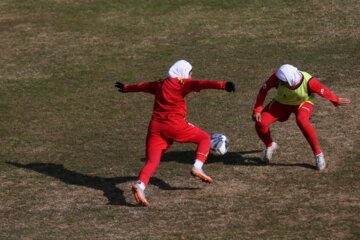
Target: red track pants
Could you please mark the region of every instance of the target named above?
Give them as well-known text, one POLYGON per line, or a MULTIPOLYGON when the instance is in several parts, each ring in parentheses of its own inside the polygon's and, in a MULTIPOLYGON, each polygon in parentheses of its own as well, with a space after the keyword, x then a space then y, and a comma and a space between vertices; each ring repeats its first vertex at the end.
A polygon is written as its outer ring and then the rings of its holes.
POLYGON ((146 163, 140 172, 139 176, 139 180, 143 182, 146 186, 148 183, 150 178, 156 170, 160 162, 161 157, 171 146, 174 141, 183 143, 188 142, 197 144, 196 158, 204 163, 206 159, 209 152, 210 144, 210 137, 206 132, 184 120, 169 121, 165 123, 152 120, 149 125, 147 137, 146 142, 146 163))
POLYGON ((306 102, 299 109, 299 106, 284 105, 276 101, 271 101, 264 109, 261 114, 261 122, 256 122, 255 127, 258 135, 267 147, 269 147, 273 141, 271 137, 269 127, 273 122, 278 121, 282 122, 288 120, 289 116, 294 113, 296 117, 296 122, 312 149, 315 155, 321 153, 320 147, 317 138, 315 130, 309 122, 310 117, 313 109, 313 104, 306 102))

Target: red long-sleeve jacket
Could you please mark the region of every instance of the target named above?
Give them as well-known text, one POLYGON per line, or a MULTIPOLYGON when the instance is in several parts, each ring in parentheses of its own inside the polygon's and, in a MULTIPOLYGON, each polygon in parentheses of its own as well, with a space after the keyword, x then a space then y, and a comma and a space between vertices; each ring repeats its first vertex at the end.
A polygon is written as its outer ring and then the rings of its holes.
MULTIPOLYGON (((314 78, 313 78, 309 80, 308 84, 308 88, 309 94, 314 93, 316 93, 321 96, 328 99, 329 100, 336 106, 339 102, 339 98, 328 89, 322 85, 319 81, 314 78)), ((261 112, 263 103, 267 95, 267 92, 272 88, 277 86, 278 82, 279 81, 274 73, 264 84, 260 89, 258 94, 254 108, 253 113, 260 112, 261 112)))
POLYGON ((168 120, 173 121, 179 119, 185 119, 187 113, 186 100, 187 94, 194 92, 198 92, 203 89, 225 89, 226 82, 215 81, 205 80, 197 80, 177 78, 167 78, 162 80, 131 85, 124 85, 124 92, 145 92, 150 93, 155 95, 155 99, 152 118, 158 121, 164 121, 168 120))

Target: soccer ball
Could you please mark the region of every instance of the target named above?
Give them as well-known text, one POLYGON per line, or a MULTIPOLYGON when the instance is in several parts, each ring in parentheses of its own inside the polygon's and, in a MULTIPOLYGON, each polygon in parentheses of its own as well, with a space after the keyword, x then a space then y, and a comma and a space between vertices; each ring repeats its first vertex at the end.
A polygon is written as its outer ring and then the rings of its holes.
POLYGON ((211 137, 211 141, 210 152, 214 155, 218 156, 226 154, 229 148, 229 141, 227 137, 225 135, 221 134, 213 134, 211 137))

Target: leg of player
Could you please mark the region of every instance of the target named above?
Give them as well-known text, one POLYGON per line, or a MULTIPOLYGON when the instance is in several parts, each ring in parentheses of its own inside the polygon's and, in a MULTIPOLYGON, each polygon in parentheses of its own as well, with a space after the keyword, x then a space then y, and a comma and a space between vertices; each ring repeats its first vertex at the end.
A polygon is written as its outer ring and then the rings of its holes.
POLYGON ((296 120, 297 124, 311 147, 315 157, 316 166, 318 170, 322 170, 326 168, 326 162, 323 154, 320 148, 317 137, 314 127, 310 124, 309 120, 312 112, 313 106, 313 105, 309 103, 305 103, 298 111, 296 115, 296 120))
POLYGON ((132 191, 134 195, 135 199, 139 205, 148 206, 149 204, 147 200, 146 199, 145 193, 145 189, 150 179, 150 178, 156 170, 160 162, 162 151, 161 149, 157 150, 147 150, 147 158, 145 166, 141 170, 139 175, 139 179, 136 183, 136 184, 132 186, 132 191))
POLYGON ((190 172, 194 176, 198 177, 205 182, 211 183, 214 180, 203 171, 202 167, 206 160, 209 153, 210 145, 211 142, 210 137, 207 133, 196 126, 183 120, 175 122, 176 123, 168 134, 176 137, 173 138, 174 141, 182 143, 193 143, 197 144, 196 157, 195 162, 190 172))
POLYGON ((145 196, 145 189, 148 184, 149 180, 156 170, 160 162, 162 156, 166 151, 166 150, 170 148, 173 142, 160 136, 154 129, 156 130, 156 125, 155 127, 153 123, 149 128, 146 140, 146 163, 140 172, 138 181, 132 188, 133 193, 136 200, 139 205, 148 206, 149 204, 145 196))
POLYGON ((268 164, 271 159, 274 152, 278 147, 278 144, 274 142, 273 141, 271 137, 270 132, 269 125, 274 122, 278 120, 278 118, 273 116, 270 112, 267 111, 268 108, 265 108, 261 115, 261 121, 256 123, 255 125, 256 131, 259 137, 264 143, 266 147, 264 156, 263 161, 264 164, 268 164))
POLYGON ((202 168, 207 158, 209 151, 210 147, 210 143, 211 141, 209 135, 204 131, 200 129, 199 128, 196 135, 190 139, 189 138, 189 142, 191 142, 197 144, 196 157, 195 162, 191 170, 191 174, 194 176, 198 177, 203 181, 208 183, 212 183, 213 179, 205 173, 205 172, 202 168))

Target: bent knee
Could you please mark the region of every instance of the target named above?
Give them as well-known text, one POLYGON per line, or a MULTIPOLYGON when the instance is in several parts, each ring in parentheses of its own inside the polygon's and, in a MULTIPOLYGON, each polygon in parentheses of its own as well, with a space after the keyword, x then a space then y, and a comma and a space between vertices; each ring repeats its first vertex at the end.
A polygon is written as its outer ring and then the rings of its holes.
POLYGON ((210 142, 211 140, 211 139, 209 135, 209 134, 202 130, 200 130, 197 135, 197 138, 200 139, 201 142, 210 142))
POLYGON ((305 128, 309 126, 310 125, 311 125, 309 121, 309 119, 305 118, 300 118, 296 119, 296 121, 297 125, 301 128, 305 128))
POLYGON ((261 131, 266 131, 268 128, 269 126, 270 125, 263 122, 256 122, 255 124, 255 128, 261 131))

